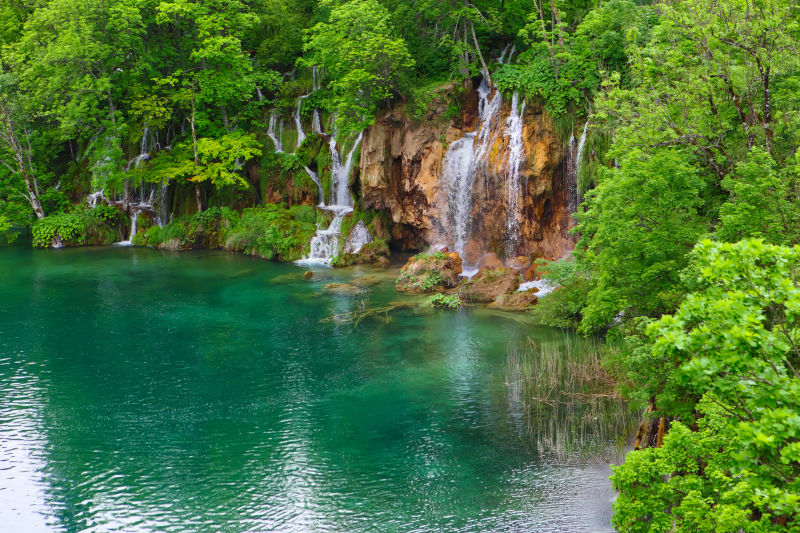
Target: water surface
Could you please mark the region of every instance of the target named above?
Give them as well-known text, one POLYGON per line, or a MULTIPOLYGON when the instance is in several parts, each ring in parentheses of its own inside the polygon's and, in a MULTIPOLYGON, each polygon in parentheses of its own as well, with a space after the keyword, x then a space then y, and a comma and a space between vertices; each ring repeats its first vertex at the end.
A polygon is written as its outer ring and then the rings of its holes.
MULTIPOLYGON (((608 531, 612 491, 607 480, 608 464, 569 461, 544 449, 541 427, 584 427, 554 410, 533 424, 518 389, 509 383, 509 347, 527 338, 559 346, 565 334, 531 325, 522 315, 473 309, 451 314, 413 306, 366 318, 355 327, 345 319, 353 312, 408 301, 394 293, 389 274, 369 269, 317 270, 311 280, 302 279, 303 268, 218 253, 162 253, 144 249, 73 249, 38 251, 18 246, 0 248, 0 522, 3 531, 388 531, 608 531)), ((612 436, 595 434, 581 428, 582 441, 611 445, 612 436)))

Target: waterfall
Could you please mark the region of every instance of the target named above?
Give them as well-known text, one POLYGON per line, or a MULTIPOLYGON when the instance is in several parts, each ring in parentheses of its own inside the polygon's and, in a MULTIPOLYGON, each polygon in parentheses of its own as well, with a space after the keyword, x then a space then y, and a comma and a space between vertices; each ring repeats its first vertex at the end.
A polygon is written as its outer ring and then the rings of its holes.
MULTIPOLYGON (((362 139, 363 132, 359 133, 352 147, 346 156, 343 163, 338 150, 336 130, 331 138, 329 144, 332 162, 331 167, 331 191, 330 198, 332 205, 326 207, 321 199, 321 208, 333 213, 334 217, 329 226, 323 229, 319 226, 310 244, 310 251, 308 256, 298 261, 297 264, 304 265, 330 265, 333 259, 338 256, 341 233, 341 227, 344 217, 353 211, 353 203, 349 193, 349 178, 354 154, 362 139)), ((317 175, 308 169, 305 170, 313 179, 317 175)), ((320 186, 320 194, 322 197, 322 191, 320 186)), ((319 185, 319 181, 315 180, 319 185)))
POLYGON ((506 175, 507 189, 506 256, 511 257, 515 256, 520 237, 520 223, 519 218, 521 189, 520 184, 520 166, 525 148, 522 140, 523 124, 523 119, 525 108, 524 100, 520 109, 518 105, 518 92, 513 92, 510 114, 506 122, 506 129, 504 134, 508 139, 508 154, 506 175))
POLYGON ((475 133, 469 133, 450 144, 444 158, 442 166, 443 170, 441 182, 447 197, 447 209, 445 215, 445 224, 450 242, 454 250, 458 252, 464 261, 464 254, 469 235, 473 203, 473 185, 475 177, 475 156, 474 145, 475 133))
POLYGON ((98 205, 98 202, 105 202, 107 201, 104 195, 104 190, 102 189, 92 193, 87 196, 87 202, 89 207, 93 209, 98 205))
POLYGON ((318 205, 321 207, 325 207, 324 197, 324 193, 322 188, 321 183, 317 174, 306 166, 303 167, 305 171, 312 180, 317 185, 318 189, 319 201, 318 205))
POLYGON ((149 155, 147 147, 147 136, 149 129, 146 125, 143 130, 143 134, 142 139, 140 143, 140 153, 135 157, 128 162, 125 168, 125 172, 128 172, 131 167, 138 168, 142 161, 149 159, 149 155))
POLYGON ((585 146, 589 124, 588 119, 585 124, 577 145, 577 150, 574 150, 574 135, 570 138, 569 153, 572 160, 572 164, 568 166, 569 182, 569 194, 568 205, 571 212, 576 211, 581 203, 581 196, 579 192, 579 186, 578 182, 580 169, 581 168, 583 151, 585 146))
POLYGON ((339 242, 343 217, 353 211, 351 206, 330 206, 325 209, 334 213, 334 217, 327 229, 318 228, 310 243, 310 251, 308 256, 296 262, 298 265, 330 265, 332 261, 338 254, 339 242))
POLYGON ((343 249, 344 253, 358 253, 363 247, 365 245, 373 241, 372 236, 363 221, 360 220, 352 230, 347 240, 343 249))
POLYGON ((256 87, 256 92, 259 103, 263 101, 263 94, 260 88, 261 87, 256 87))
POLYGON ((514 54, 516 50, 516 48, 515 43, 512 47, 507 59, 506 64, 510 64, 512 60, 514 54))
POLYGON ((492 131, 502 106, 502 95, 499 91, 495 90, 493 94, 486 78, 484 77, 479 87, 478 91, 480 99, 479 104, 479 127, 476 139, 476 161, 481 162, 485 162, 489 150, 497 134, 492 135, 492 131))
POLYGON ((320 134, 320 135, 324 134, 321 127, 320 117, 318 109, 314 109, 312 115, 312 132, 316 134, 320 134))
POLYGON ((303 142, 305 140, 306 136, 303 130, 301 119, 301 108, 303 100, 311 94, 310 92, 309 94, 303 95, 298 98, 296 109, 294 114, 294 118, 296 126, 297 132, 297 137, 296 148, 299 148, 303 142))
MULTIPOLYGON (((319 110, 315 108, 312 113, 312 132, 316 134, 324 134, 321 125, 320 115, 319 110)), ((316 65, 312 67, 312 93, 320 89, 320 76, 318 72, 317 66, 316 65)))
POLYGON ((131 230, 129 236, 127 240, 114 243, 114 246, 122 246, 120 247, 132 246, 134 237, 136 236, 137 228, 137 219, 140 212, 144 210, 141 206, 137 205, 137 206, 131 208, 131 230))
POLYGON ((329 141, 332 163, 331 167, 332 187, 331 201, 338 206, 352 206, 352 200, 349 193, 349 177, 352 164, 352 158, 362 139, 363 132, 359 133, 354 144, 343 163, 337 148, 336 131, 329 141))
POLYGON ((267 133, 271 140, 273 141, 275 152, 284 152, 283 146, 280 140, 276 135, 275 129, 277 121, 277 117, 276 112, 272 111, 269 122, 268 131, 267 133))
POLYGON ((497 60, 499 64, 504 64, 504 61, 505 55, 512 43, 508 43, 503 49, 501 53, 501 54, 497 60))
POLYGON ((575 201, 577 198, 577 179, 575 169, 575 136, 573 132, 570 138, 568 145, 568 153, 566 163, 566 174, 567 204, 570 212, 574 212, 578 206, 575 201))
POLYGON ((451 143, 444 157, 440 182, 447 199, 447 208, 440 221, 444 227, 449 246, 461 256, 464 267, 463 275, 469 275, 475 271, 474 265, 468 265, 465 253, 470 236, 473 207, 473 188, 478 166, 487 164, 489 150, 498 132, 491 132, 499 117, 502 103, 502 94, 498 91, 493 92, 485 76, 478 88, 479 99, 478 110, 479 125, 476 132, 465 133, 461 138, 451 143))

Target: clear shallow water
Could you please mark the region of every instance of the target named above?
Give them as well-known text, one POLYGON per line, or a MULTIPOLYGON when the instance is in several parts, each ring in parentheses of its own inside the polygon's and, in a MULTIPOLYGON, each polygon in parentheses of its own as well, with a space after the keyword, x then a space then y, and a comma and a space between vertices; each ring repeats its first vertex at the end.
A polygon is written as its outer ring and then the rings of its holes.
POLYGON ((36 251, 20 246, 0 248, 0 531, 398 531, 608 531, 613 492, 607 480, 608 466, 566 464, 543 454, 517 393, 507 383, 509 345, 529 337, 543 343, 562 343, 564 334, 530 325, 520 316, 477 309, 456 313, 435 312, 415 307, 393 311, 389 322, 368 318, 357 326, 325 318, 400 300, 387 274, 365 269, 316 270, 313 280, 302 280, 302 268, 218 253, 161 253, 143 249, 75 249, 36 251), (325 284, 354 281, 358 284, 331 290, 325 284))

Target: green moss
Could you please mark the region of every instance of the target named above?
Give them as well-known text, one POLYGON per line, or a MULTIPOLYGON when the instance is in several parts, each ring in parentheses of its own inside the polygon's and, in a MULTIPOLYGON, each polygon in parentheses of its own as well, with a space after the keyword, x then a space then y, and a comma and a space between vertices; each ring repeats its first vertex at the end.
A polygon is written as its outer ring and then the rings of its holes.
POLYGON ((224 247, 228 250, 269 259, 278 259, 284 261, 291 261, 303 257, 309 241, 316 231, 316 226, 311 217, 314 208, 298 206, 290 209, 282 204, 270 204, 264 207, 245 209, 242 213, 241 218, 234 222, 225 233, 224 247))

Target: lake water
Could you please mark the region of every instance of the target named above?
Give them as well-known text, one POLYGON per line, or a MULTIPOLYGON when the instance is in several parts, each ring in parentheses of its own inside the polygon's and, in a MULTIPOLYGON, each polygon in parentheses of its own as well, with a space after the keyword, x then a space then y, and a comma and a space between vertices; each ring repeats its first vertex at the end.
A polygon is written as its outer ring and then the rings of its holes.
POLYGON ((537 409, 536 421, 511 376, 510 351, 527 340, 557 348, 569 340, 562 332, 532 325, 526 315, 472 308, 456 312, 438 312, 421 305, 424 299, 395 295, 392 280, 398 270, 316 269, 313 279, 303 279, 304 268, 213 252, 165 253, 133 248, 34 250, 23 245, 0 248, 0 531, 339 531, 343 532, 504 531, 608 532, 613 492, 608 481, 608 460, 572 460, 543 443, 568 441, 564 447, 614 447, 617 437, 598 432, 583 409, 537 409))

